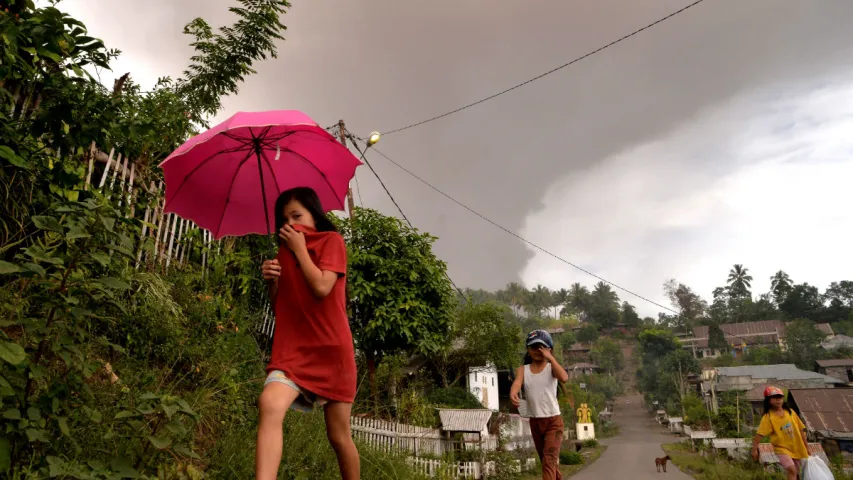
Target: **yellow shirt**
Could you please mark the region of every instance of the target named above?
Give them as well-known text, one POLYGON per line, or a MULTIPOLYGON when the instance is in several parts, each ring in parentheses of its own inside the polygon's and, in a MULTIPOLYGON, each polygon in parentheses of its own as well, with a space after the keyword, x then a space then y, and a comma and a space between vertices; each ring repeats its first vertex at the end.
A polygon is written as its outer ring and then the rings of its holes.
POLYGON ((770 442, 774 447, 774 452, 777 454, 787 455, 794 459, 804 459, 809 457, 809 453, 803 439, 804 425, 795 412, 784 410, 782 417, 772 412, 764 415, 757 430, 757 434, 763 436, 770 436, 770 442))

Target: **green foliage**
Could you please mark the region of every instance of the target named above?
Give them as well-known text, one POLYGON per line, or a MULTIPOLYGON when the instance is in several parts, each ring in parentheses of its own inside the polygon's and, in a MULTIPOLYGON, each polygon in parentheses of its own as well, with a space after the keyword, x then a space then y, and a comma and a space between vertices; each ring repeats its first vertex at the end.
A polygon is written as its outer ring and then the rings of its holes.
POLYGON ((499 368, 511 368, 516 366, 521 345, 520 338, 521 332, 519 326, 505 322, 507 308, 496 303, 491 302, 478 304, 467 303, 457 311, 449 328, 445 343, 440 350, 430 357, 437 371, 442 375, 444 386, 455 385, 471 368, 493 365, 499 368))
POLYGON ((473 409, 483 409, 483 406, 473 394, 465 388, 461 387, 449 387, 445 388, 438 388, 433 390, 428 393, 426 398, 429 403, 437 407, 444 408, 473 409))
POLYGON ((579 465, 584 463, 584 458, 580 453, 573 451, 568 450, 564 450, 560 452, 560 465, 579 465))
POLYGON ((811 370, 814 366, 814 362, 818 359, 821 354, 820 343, 824 338, 824 334, 817 328, 813 322, 804 319, 800 319, 793 322, 786 327, 785 336, 786 352, 791 360, 800 368, 806 370, 811 370))
POLYGON ((594 439, 588 439, 582 442, 583 449, 584 448, 595 448, 599 446, 599 444, 598 440, 594 439))
POLYGON ((593 363, 597 364, 605 370, 610 375, 614 375, 625 367, 625 362, 621 347, 616 343, 606 338, 602 338, 597 341, 590 351, 593 363))
POLYGON ((589 324, 585 324, 577 333, 577 338, 579 342, 589 344, 593 342, 598 338, 600 334, 598 329, 595 325, 589 324))
POLYGON ((396 218, 385 216, 371 209, 358 209, 355 213, 355 221, 341 220, 338 224, 347 244, 349 260, 348 284, 352 309, 352 328, 357 346, 367 355, 376 357, 397 352, 413 350, 424 353, 436 352, 446 343, 455 305, 451 286, 446 274, 446 264, 436 258, 432 250, 434 237, 410 228, 396 218))

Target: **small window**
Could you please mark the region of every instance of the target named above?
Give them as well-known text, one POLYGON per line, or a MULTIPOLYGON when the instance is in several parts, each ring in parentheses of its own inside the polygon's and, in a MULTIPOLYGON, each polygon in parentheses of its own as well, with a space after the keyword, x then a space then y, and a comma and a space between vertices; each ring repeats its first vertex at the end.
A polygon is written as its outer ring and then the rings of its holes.
POLYGON ((491 380, 492 380, 491 382, 493 387, 495 386, 495 382, 493 377, 491 380))
POLYGON ((588 426, 586 425, 584 425, 584 431, 588 431, 588 426))
POLYGON ((477 382, 478 380, 478 375, 475 371, 474 377, 474 381, 477 382))

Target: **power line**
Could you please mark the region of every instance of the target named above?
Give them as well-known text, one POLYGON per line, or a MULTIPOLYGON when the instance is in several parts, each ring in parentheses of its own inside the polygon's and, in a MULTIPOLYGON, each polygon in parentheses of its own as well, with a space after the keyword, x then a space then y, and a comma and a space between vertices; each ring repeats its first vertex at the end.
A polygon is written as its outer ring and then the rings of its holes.
POLYGON ((523 82, 499 92, 440 115, 402 127, 385 132, 383 135, 388 135, 410 129, 449 116, 503 95, 524 86, 565 68, 600 52, 671 18, 701 3, 704 0, 698 0, 656 21, 630 33, 616 40, 571 61, 523 82))
MULTIPOLYGON (((348 137, 353 145, 360 154, 362 159, 377 179, 399 212, 411 229, 416 229, 404 213, 394 197, 387 188, 378 174, 366 158, 366 153, 370 146, 365 140, 348 133, 348 137), (356 139, 365 142, 366 147, 364 151, 359 147, 356 139)), ((445 270, 445 275, 451 284, 463 299, 467 299, 464 293, 455 283, 445 270)))
POLYGON ((532 247, 560 261, 597 279, 620 290, 660 308, 673 313, 679 316, 679 312, 658 303, 606 279, 567 260, 532 242, 481 214, 428 182, 416 174, 392 159, 379 150, 375 148, 372 149, 391 163, 436 192, 485 221, 532 247))

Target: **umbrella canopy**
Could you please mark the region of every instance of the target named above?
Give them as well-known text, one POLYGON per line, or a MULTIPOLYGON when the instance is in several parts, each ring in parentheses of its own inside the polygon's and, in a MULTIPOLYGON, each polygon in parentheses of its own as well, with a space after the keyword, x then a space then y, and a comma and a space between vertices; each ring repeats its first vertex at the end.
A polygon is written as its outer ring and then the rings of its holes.
POLYGON ((274 230, 274 203, 281 192, 298 187, 310 187, 316 192, 325 210, 343 210, 349 183, 361 163, 351 152, 305 114, 297 111, 268 111, 264 112, 239 112, 222 123, 190 139, 161 163, 166 183, 166 212, 175 213, 210 231, 216 239, 226 236, 239 236, 253 233, 266 234, 274 230))

